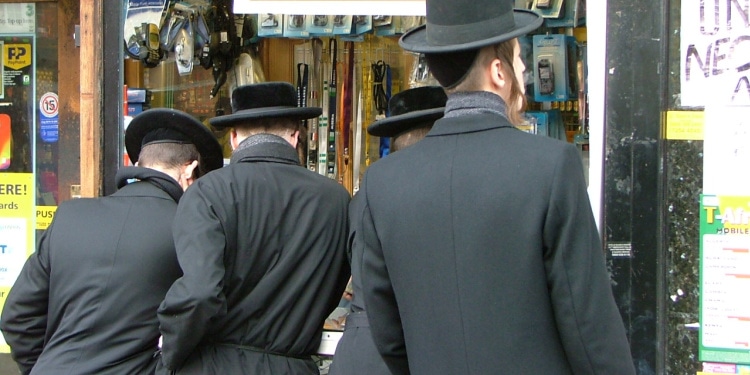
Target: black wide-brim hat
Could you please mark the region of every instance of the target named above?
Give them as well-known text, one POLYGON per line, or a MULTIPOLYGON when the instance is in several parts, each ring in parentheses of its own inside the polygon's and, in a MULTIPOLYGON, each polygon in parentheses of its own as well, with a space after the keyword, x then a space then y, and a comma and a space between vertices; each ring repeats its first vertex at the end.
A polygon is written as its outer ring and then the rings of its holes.
POLYGON ((426 2, 426 24, 417 27, 407 32, 400 38, 399 43, 404 50, 420 53, 446 53, 478 49, 487 46, 503 42, 528 33, 538 28, 543 22, 541 15, 529 10, 513 8, 513 0, 469 0, 465 1, 449 0, 431 0, 426 2))
POLYGON ((391 115, 385 119, 379 120, 371 124, 367 129, 368 133, 375 136, 384 137, 392 137, 440 118, 443 116, 446 103, 447 97, 443 88, 438 86, 423 86, 402 91, 394 95, 389 101, 389 110, 391 115))
POLYGON ((223 167, 223 157, 222 148, 218 141, 211 131, 194 117, 184 112, 168 108, 155 108, 146 110, 134 117, 127 127, 125 134, 125 148, 132 163, 137 162, 143 146, 154 143, 190 143, 195 145, 201 156, 201 169, 206 172, 223 167))
POLYGON ((240 86, 234 89, 231 96, 232 114, 212 118, 208 122, 216 128, 230 127, 252 120, 264 118, 293 118, 302 120, 316 117, 321 115, 322 111, 321 107, 297 107, 297 95, 295 87, 286 82, 266 82, 240 86))

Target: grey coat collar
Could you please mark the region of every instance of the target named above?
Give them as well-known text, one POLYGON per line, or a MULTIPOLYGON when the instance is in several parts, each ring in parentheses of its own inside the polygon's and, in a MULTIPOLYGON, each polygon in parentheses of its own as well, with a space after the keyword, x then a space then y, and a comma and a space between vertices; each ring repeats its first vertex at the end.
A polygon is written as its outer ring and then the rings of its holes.
POLYGON ((245 162, 254 162, 261 161, 276 162, 301 166, 297 152, 289 142, 278 136, 269 134, 258 134, 247 138, 241 142, 237 149, 233 153, 230 160, 230 164, 245 162))
POLYGON ((428 137, 435 136, 459 134, 476 132, 499 128, 507 128, 510 130, 520 131, 509 122, 505 117, 498 114, 488 113, 482 113, 450 118, 443 118, 436 121, 433 127, 427 135, 428 137))

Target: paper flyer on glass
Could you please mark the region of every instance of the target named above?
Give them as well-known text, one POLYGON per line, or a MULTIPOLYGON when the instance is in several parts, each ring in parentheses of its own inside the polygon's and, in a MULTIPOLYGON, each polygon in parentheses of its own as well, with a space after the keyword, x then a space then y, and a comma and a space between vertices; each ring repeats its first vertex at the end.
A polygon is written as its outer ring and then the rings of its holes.
POLYGON ((719 1, 683 0, 681 4, 681 22, 680 31, 681 55, 680 59, 681 65, 680 78, 681 88, 680 105, 684 107, 703 107, 710 98, 717 80, 721 80, 727 90, 750 91, 750 25, 748 21, 750 14, 746 1, 719 1), (732 80, 723 80, 725 75, 740 73, 732 80))
MULTIPOLYGON (((31 214, 34 209, 34 175, 30 173, 0 173, 0 309, 4 305, 8 292, 18 276, 26 260, 33 250, 34 238, 34 218, 31 214)), ((0 334, 0 352, 9 352, 8 346, 0 334)))
POLYGON ((701 361, 750 364, 750 304, 747 299, 750 288, 750 196, 701 195, 700 257, 701 261, 700 280, 700 338, 699 355, 701 361))

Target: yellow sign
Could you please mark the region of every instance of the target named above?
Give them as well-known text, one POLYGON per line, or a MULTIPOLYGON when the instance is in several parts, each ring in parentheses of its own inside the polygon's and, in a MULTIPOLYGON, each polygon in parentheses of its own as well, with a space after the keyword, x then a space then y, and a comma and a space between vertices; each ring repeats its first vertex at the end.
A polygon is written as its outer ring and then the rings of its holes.
MULTIPOLYGON (((34 210, 34 175, 30 173, 0 173, 0 308, 4 305, 8 292, 17 278, 28 257, 34 250, 34 227, 33 223, 35 219, 34 210)), ((0 352, 8 352, 8 347, 0 336, 0 352)))
POLYGON ((671 140, 704 140, 704 123, 705 119, 704 112, 700 111, 668 111, 666 119, 666 139, 671 140))
POLYGON ((11 44, 5 43, 3 47, 3 62, 6 67, 16 70, 18 70, 31 65, 32 61, 32 49, 31 44, 11 44))
POLYGON ((45 230, 48 228, 52 221, 57 208, 57 206, 37 206, 36 211, 36 230, 45 230))

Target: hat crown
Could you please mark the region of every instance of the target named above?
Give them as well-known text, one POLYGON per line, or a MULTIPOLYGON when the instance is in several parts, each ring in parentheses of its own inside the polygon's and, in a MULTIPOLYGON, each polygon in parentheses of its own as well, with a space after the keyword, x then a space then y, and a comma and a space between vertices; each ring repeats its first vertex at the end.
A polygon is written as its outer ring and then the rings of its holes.
POLYGON ((133 118, 125 130, 125 148, 132 163, 138 162, 143 147, 149 144, 160 143, 189 143, 195 145, 201 156, 202 162, 201 168, 208 171, 222 167, 223 163, 222 147, 211 131, 193 116, 185 112, 169 108, 154 108, 142 112, 133 118))
POLYGON ((445 92, 441 87, 433 86, 425 86, 402 91, 394 95, 389 102, 389 111, 391 116, 397 116, 412 112, 437 108, 445 106, 447 99, 445 92))
POLYGON ((426 24, 407 31, 399 40, 399 45, 407 51, 423 53, 451 53, 478 49, 487 46, 507 41, 527 33, 541 26, 543 19, 538 13, 530 10, 513 8, 514 0, 428 0, 426 4, 426 24))
POLYGON ((286 82, 265 82, 245 85, 235 88, 232 93, 232 109, 234 113, 245 110, 273 107, 297 107, 296 89, 292 85, 286 82))
POLYGON ((287 118, 303 120, 318 117, 321 113, 321 107, 298 107, 297 98, 297 92, 294 86, 287 82, 264 82, 249 84, 237 87, 232 91, 231 98, 232 114, 221 115, 210 119, 209 123, 216 128, 247 125, 252 121, 265 118, 287 118))
POLYGON ((452 45, 460 43, 469 43, 490 38, 510 32, 516 28, 513 12, 513 3, 509 0, 474 0, 470 2, 451 0, 431 0, 426 3, 427 35, 427 40, 430 44, 439 46, 444 45, 452 45))

